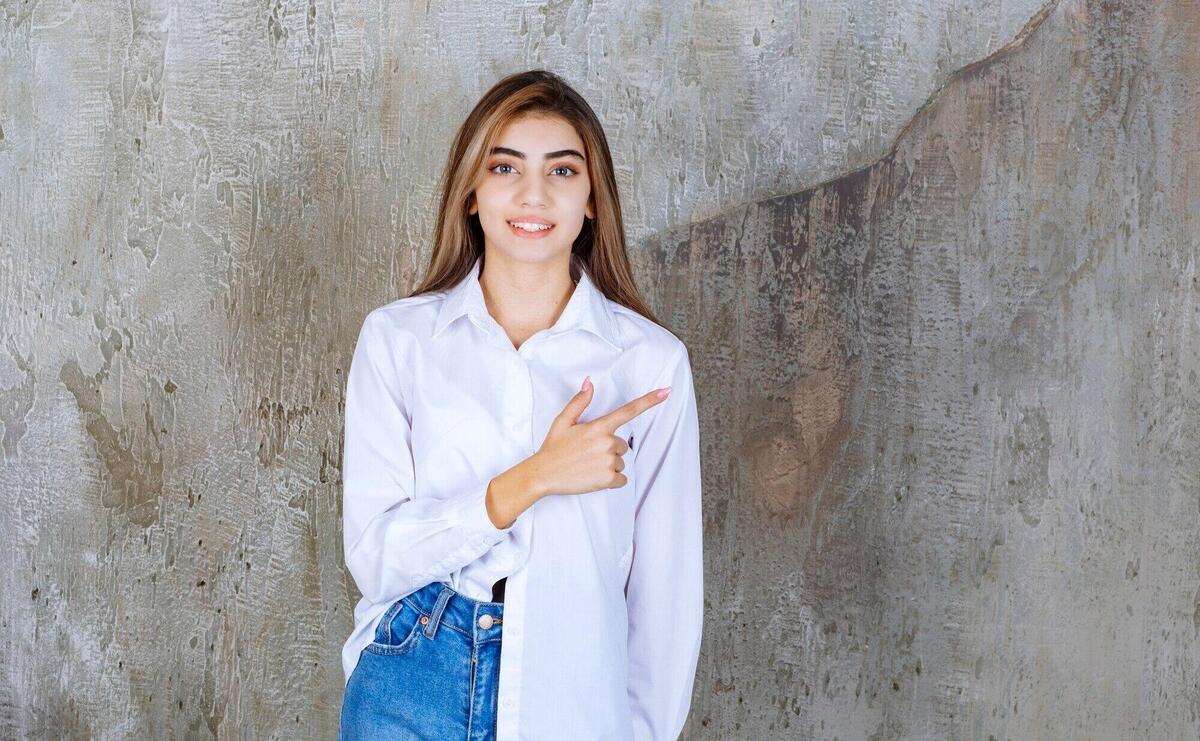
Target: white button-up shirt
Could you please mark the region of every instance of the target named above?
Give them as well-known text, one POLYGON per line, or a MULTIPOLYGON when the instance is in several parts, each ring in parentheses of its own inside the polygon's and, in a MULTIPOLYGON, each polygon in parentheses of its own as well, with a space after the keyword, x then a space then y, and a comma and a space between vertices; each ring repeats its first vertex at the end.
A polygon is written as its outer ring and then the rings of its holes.
POLYGON ((702 634, 703 612, 702 518, 698 420, 688 350, 673 333, 602 295, 584 270, 556 324, 533 334, 517 349, 487 310, 478 279, 483 258, 477 258, 471 273, 450 290, 399 299, 368 313, 358 338, 347 379, 343 467, 344 551, 347 566, 363 596, 354 611, 355 627, 342 652, 347 683, 387 606, 433 581, 444 582, 471 598, 490 602, 492 583, 507 576, 497 709, 497 739, 677 739, 688 714, 702 634), (486 490, 490 479, 537 451, 552 421, 590 374, 594 396, 578 421, 599 417, 658 387, 672 386, 668 397, 616 430, 631 446, 625 454, 625 486, 579 494, 552 494, 537 501, 506 529, 496 528, 486 511, 486 490))

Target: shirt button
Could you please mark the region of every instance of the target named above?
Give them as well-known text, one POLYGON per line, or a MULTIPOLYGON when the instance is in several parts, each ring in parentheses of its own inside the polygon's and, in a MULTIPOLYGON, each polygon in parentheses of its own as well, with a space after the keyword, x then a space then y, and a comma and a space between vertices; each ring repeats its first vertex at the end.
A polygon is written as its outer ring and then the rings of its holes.
POLYGON ((493 617, 489 614, 484 614, 480 616, 478 622, 478 626, 483 629, 488 629, 492 626, 494 621, 493 617))
POLYGON ((514 702, 511 698, 507 698, 503 701, 503 705, 506 709, 510 709, 514 707, 514 702))

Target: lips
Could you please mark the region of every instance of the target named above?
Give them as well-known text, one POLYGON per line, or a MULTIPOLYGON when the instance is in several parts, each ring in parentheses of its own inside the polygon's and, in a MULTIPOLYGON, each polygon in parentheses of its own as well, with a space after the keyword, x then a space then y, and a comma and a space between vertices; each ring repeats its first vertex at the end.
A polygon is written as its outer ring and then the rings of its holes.
POLYGON ((542 219, 532 218, 527 219, 515 219, 507 222, 514 233, 525 238, 537 238, 547 236, 556 226, 542 219), (525 229, 517 224, 523 224, 527 226, 542 225, 548 226, 548 228, 534 229, 525 229))
POLYGON ((526 214, 521 214, 508 220, 511 223, 522 223, 548 225, 553 225, 554 222, 550 222, 545 218, 533 213, 528 213, 526 214))

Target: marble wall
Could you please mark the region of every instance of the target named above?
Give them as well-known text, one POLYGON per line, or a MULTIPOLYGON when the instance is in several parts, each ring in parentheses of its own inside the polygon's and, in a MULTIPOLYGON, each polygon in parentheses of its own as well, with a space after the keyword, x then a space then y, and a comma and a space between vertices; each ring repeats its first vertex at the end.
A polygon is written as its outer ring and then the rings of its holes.
POLYGON ((415 287, 429 254, 439 169, 454 130, 479 95, 504 73, 541 65, 563 74, 598 110, 613 148, 637 273, 650 304, 691 349, 702 422, 708 595, 705 640, 686 737, 720 739, 1196 739, 1200 720, 1200 7, 1185 0, 967 2, 507 3, 443 4, 317 0, 0 3, 0 738, 333 738, 343 689, 339 654, 358 594, 341 561, 341 394, 356 332, 365 313, 415 287))

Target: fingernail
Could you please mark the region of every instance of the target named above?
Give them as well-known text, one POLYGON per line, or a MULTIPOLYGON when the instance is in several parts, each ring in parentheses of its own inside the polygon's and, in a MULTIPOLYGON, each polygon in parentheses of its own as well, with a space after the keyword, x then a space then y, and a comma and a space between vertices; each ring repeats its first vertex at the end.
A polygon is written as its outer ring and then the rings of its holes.
POLYGON ((581 391, 585 390, 589 387, 590 383, 590 375, 586 376, 581 387, 581 391))
POLYGON ((660 399, 666 398, 670 392, 671 388, 668 386, 661 389, 657 392, 657 397, 660 399))

